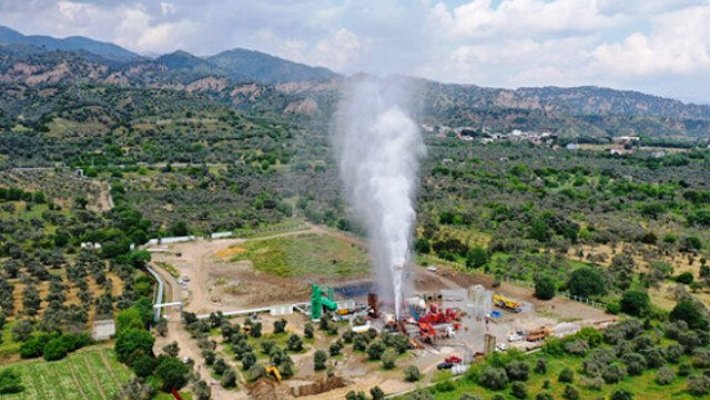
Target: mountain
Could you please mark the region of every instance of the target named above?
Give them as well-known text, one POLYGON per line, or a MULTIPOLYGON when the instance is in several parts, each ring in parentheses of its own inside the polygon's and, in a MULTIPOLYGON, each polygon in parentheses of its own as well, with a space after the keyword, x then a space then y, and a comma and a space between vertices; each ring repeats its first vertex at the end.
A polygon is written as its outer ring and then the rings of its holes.
MULTIPOLYGON (((98 85, 116 90, 145 89, 148 97, 154 96, 153 89, 166 90, 219 102, 255 115, 264 116, 329 119, 334 112, 344 87, 360 77, 344 77, 324 68, 312 67, 251 50, 233 49, 204 59, 181 50, 152 59, 135 56, 128 62, 116 61, 128 57, 105 51, 120 47, 83 38, 78 41, 26 36, 7 28, 0 28, 0 115, 7 126, 13 126, 19 119, 41 121, 49 108, 62 105, 49 105, 50 98, 42 99, 44 106, 32 112, 25 109, 37 103, 33 100, 50 92, 64 93, 85 85, 98 85), (81 46, 50 49, 40 44, 44 39, 54 43, 85 43, 81 46)), ((447 84, 415 78, 392 77, 405 80, 414 89, 410 100, 420 122, 435 126, 470 127, 497 131, 522 130, 551 131, 570 138, 639 135, 658 138, 690 136, 704 138, 710 136, 710 106, 691 104, 632 91, 624 91, 590 86, 565 88, 553 87, 506 89, 456 84, 447 84)))
POLYGON ((279 83, 299 81, 326 81, 340 76, 334 72, 322 67, 313 67, 297 63, 256 51, 239 48, 222 52, 216 55, 207 58, 208 61, 228 72, 231 78, 240 81, 254 81, 264 83, 279 83))
POLYGON ((79 52, 83 51, 94 54, 109 60, 121 62, 125 62, 134 61, 142 58, 142 57, 119 46, 111 43, 102 42, 79 36, 68 37, 63 39, 37 35, 26 36, 14 30, 4 26, 0 26, 0 45, 28 45, 46 49, 47 50, 57 50, 73 52, 79 52))

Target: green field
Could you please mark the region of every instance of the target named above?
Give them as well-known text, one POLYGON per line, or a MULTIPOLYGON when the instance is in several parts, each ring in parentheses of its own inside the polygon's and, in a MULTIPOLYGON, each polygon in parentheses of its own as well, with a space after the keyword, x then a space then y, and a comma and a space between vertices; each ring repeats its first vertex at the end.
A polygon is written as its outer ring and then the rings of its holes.
POLYGON ((91 349, 72 354, 62 360, 53 362, 37 361, 20 362, 6 366, 20 373, 25 390, 21 393, 9 395, 0 395, 0 399, 15 400, 23 399, 32 400, 62 399, 67 400, 111 400, 122 384, 130 379, 132 374, 125 365, 120 364, 111 349, 91 349))
POLYGON ((370 269, 366 253, 360 247, 323 235, 310 234, 306 235, 251 241, 241 246, 246 251, 233 257, 232 261, 250 260, 257 270, 281 276, 294 276, 301 277, 314 275, 332 277, 341 277, 361 275, 366 273, 370 269))

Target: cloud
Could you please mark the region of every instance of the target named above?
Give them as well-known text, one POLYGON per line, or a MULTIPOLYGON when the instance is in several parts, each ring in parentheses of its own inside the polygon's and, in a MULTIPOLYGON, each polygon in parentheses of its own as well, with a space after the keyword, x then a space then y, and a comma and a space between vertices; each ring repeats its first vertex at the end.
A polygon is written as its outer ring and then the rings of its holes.
POLYGON ((615 43, 603 43, 594 50, 594 59, 605 70, 614 74, 636 76, 652 75, 668 73, 685 74, 703 70, 710 71, 710 7, 704 6, 692 6, 684 9, 663 14, 653 19, 653 31, 648 35, 641 32, 634 32, 621 42, 615 43))

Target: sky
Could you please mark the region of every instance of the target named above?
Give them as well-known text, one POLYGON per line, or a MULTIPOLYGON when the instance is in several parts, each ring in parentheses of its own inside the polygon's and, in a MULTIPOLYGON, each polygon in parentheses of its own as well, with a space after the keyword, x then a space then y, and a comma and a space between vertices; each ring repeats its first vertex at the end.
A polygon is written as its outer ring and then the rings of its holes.
POLYGON ((305 0, 301 1, 267 0, 0 0, 0 23, 26 34, 42 34, 62 37, 80 35, 111 42, 142 54, 155 55, 182 49, 198 55, 209 55, 237 47, 254 49, 306 64, 324 66, 342 73, 404 74, 446 82, 498 87, 595 85, 634 90, 693 102, 710 104, 710 0, 305 0))

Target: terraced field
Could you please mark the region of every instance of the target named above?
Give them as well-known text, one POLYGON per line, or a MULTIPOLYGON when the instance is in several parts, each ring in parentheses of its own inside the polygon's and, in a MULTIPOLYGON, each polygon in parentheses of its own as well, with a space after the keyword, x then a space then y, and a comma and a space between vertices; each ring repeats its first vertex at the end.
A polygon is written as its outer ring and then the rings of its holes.
POLYGON ((22 380, 25 390, 21 393, 10 395, 0 395, 1 400, 33 400, 37 399, 78 400, 111 400, 122 384, 131 379, 131 372, 116 360, 115 355, 111 349, 94 349, 75 353, 60 361, 52 362, 38 361, 22 362, 9 366, 21 374, 22 380))

